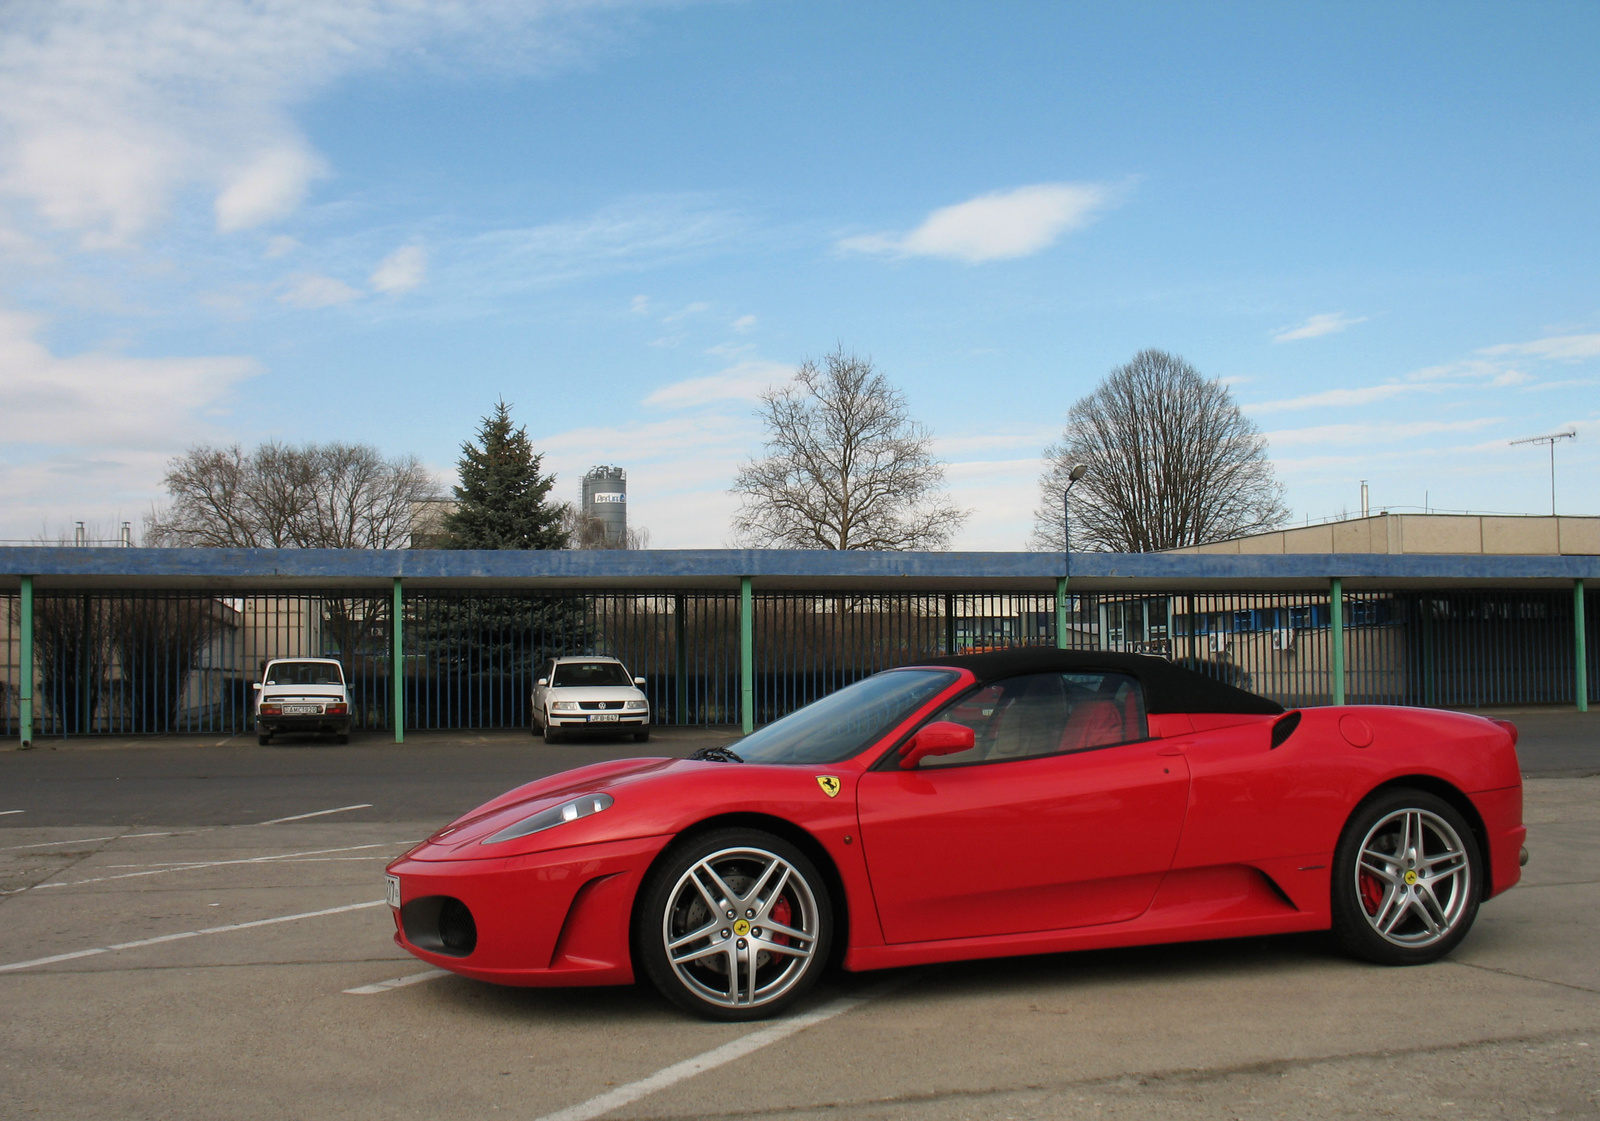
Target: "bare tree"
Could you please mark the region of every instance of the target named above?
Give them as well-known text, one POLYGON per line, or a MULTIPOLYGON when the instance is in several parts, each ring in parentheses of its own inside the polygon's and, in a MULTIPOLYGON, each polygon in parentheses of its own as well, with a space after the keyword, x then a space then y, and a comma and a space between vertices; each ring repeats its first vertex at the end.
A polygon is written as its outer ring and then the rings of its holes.
POLYGON ((931 434, 908 417, 905 399, 870 362, 839 349, 825 357, 822 367, 807 359, 789 384, 763 394, 758 412, 766 427, 765 457, 746 462, 731 489, 742 501, 734 521, 735 539, 750 547, 901 550, 945 548, 968 514, 947 502, 943 465, 930 452, 931 434))
POLYGON ((1124 552, 1161 551, 1269 530, 1287 519, 1282 488, 1266 455, 1266 439, 1242 412, 1222 382, 1207 379, 1181 358, 1156 350, 1146 350, 1113 370, 1092 393, 1073 404, 1062 439, 1046 448, 1032 547, 1044 550, 1063 549, 1063 492, 1072 466, 1087 463, 1089 471, 1072 492, 1073 548, 1124 552))
POLYGON ((568 536, 570 549, 603 549, 648 550, 650 542, 650 530, 646 527, 627 527, 622 541, 608 540, 605 523, 599 519, 584 513, 580 504, 569 504, 562 509, 561 526, 568 536))
POLYGON ((171 460, 165 482, 172 504, 146 518, 146 542, 159 546, 384 549, 407 545, 416 512, 438 494, 437 484, 414 456, 386 459, 371 446, 335 443, 292 446, 269 442, 248 453, 236 445, 228 448, 194 447, 187 455, 171 460))

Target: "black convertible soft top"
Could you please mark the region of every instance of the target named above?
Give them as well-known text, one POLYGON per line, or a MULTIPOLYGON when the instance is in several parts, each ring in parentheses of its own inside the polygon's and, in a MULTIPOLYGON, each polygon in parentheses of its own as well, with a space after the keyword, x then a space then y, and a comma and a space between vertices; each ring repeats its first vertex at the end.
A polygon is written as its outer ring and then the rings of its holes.
POLYGON ((1146 711, 1153 713, 1212 713, 1277 715, 1285 710, 1275 702, 1156 656, 1124 653, 1025 647, 1005 650, 931 659, 918 664, 957 667, 971 671, 980 682, 1031 673, 1110 671, 1125 673, 1137 678, 1143 687, 1146 711))

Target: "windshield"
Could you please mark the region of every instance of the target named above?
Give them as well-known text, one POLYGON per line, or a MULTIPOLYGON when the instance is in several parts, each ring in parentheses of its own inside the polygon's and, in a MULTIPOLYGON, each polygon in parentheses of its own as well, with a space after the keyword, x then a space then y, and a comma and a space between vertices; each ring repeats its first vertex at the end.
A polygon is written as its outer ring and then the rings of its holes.
POLYGON ((958 679, 959 674, 948 670, 891 670, 874 675, 819 700, 729 746, 746 763, 793 764, 815 764, 837 762, 857 754, 910 713, 958 679))
POLYGON ((555 668, 551 687, 581 687, 632 686, 633 682, 622 665, 614 662, 582 662, 578 663, 560 663, 555 668))
POLYGON ((343 685, 342 670, 337 664, 322 662, 285 661, 272 663, 267 667, 264 684, 269 685, 343 685))

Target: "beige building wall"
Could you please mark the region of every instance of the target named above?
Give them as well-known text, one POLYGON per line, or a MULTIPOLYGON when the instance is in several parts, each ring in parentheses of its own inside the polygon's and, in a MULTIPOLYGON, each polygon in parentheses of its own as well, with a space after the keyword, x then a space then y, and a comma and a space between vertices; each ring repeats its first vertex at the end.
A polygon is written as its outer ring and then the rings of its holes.
POLYGON ((1247 554, 1321 554, 1332 553, 1554 555, 1600 555, 1600 517, 1386 514, 1317 525, 1291 528, 1199 546, 1170 550, 1177 553, 1247 554))

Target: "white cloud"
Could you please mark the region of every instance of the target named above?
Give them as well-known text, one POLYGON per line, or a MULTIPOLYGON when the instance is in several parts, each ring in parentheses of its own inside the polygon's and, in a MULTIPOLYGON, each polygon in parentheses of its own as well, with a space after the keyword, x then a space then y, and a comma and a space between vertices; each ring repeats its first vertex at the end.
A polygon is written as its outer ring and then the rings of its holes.
POLYGON ((244 229, 282 216, 298 204, 319 164, 290 115, 293 108, 344 75, 402 60, 436 66, 449 57, 464 67, 533 70, 572 62, 586 41, 608 30, 593 14, 616 7, 605 0, 531 4, 515 0, 428 4, 397 0, 283 0, 268 5, 247 0, 129 0, 111 5, 96 0, 14 0, 0 7, 0 194, 21 200, 47 225, 76 233, 88 247, 131 243, 164 215, 172 200, 190 186, 210 189, 220 230, 244 229))
POLYGON ((217 228, 225 233, 254 227, 285 216, 297 208, 303 200, 311 179, 322 171, 321 160, 296 143, 263 152, 231 179, 217 197, 214 205, 217 228))
POLYGON ((268 242, 264 254, 269 259, 276 259, 286 256, 301 246, 297 239, 286 235, 278 235, 271 238, 268 242))
POLYGON ((733 330, 739 333, 747 333, 753 330, 756 326, 758 321, 756 316, 752 314, 742 316, 735 320, 732 325, 733 330))
POLYGON ((683 380, 657 389, 644 399, 644 405, 676 409, 695 408, 729 402, 749 402, 757 400, 762 393, 776 384, 790 379, 794 373, 794 366, 769 361, 749 360, 737 364, 717 374, 683 380))
POLYGON ((362 292, 337 279, 318 274, 304 274, 292 280, 291 286, 279 296, 279 302, 293 307, 313 309, 340 305, 361 298, 362 292))
POLYGON ((661 317, 661 323, 673 323, 692 316, 697 316, 711 309, 712 304, 702 301, 692 302, 676 312, 661 317))
POLYGON ((370 285, 377 291, 387 293, 402 293, 416 288, 424 282, 427 269, 427 252, 421 246, 409 245, 396 250, 381 261, 369 278, 370 285))
POLYGON ((1248 404, 1244 406, 1245 411, 1252 413, 1267 413, 1326 407, 1347 407, 1371 404, 1425 388, 1419 385, 1409 384, 1386 383, 1381 385, 1346 389, 1335 389, 1294 398, 1248 404))
POLYGON ((1551 360, 1566 361, 1578 361, 1600 357, 1600 333, 1556 336, 1518 344, 1503 344, 1482 349, 1479 353, 1492 356, 1523 355, 1551 360))
POLYGON ((1320 337, 1340 332, 1351 326, 1368 321, 1367 316, 1351 317, 1342 312, 1315 314, 1296 326, 1283 328, 1279 328, 1273 336, 1273 342, 1280 343, 1320 337))
POLYGON ((0 309, 0 367, 7 375, 0 379, 0 444, 73 446, 91 450, 166 447, 199 428, 199 416, 222 400, 237 382, 259 371, 253 360, 237 357, 172 358, 134 358, 106 352, 89 352, 68 357, 55 356, 37 338, 43 324, 36 317, 0 309))
POLYGON ((651 304, 650 298, 645 295, 635 295, 630 304, 630 311, 634 314, 648 314, 650 310, 651 304))
POLYGON ((893 256, 924 256, 955 259, 971 263, 1028 256, 1052 246, 1062 234, 1087 226, 1110 202, 1114 193, 1106 185, 1087 183, 1047 183, 987 194, 931 212, 920 226, 902 235, 884 233, 844 238, 838 248, 849 252, 893 256))
POLYGON ((1325 444, 1344 446, 1378 443, 1398 444, 1433 435, 1476 431, 1501 421, 1500 417, 1484 417, 1458 421, 1431 421, 1352 423, 1318 425, 1295 429, 1269 431, 1264 434, 1274 450, 1285 447, 1325 444))

